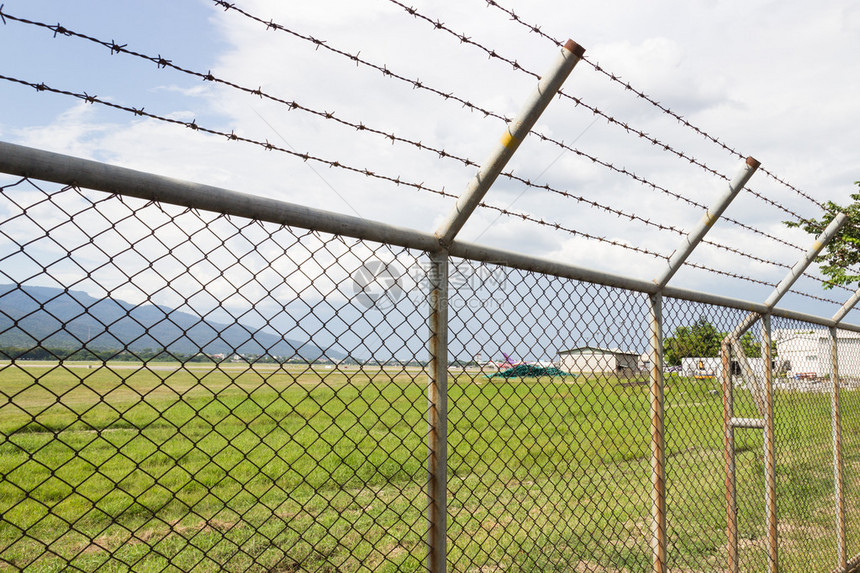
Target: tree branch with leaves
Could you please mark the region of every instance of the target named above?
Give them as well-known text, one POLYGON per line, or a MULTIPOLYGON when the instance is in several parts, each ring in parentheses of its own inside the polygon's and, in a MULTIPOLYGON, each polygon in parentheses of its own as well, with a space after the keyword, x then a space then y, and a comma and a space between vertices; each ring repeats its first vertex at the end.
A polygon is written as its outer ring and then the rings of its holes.
MULTIPOLYGON (((860 264, 860 192, 849 195, 854 202, 847 206, 841 206, 831 201, 825 203, 825 213, 819 220, 791 221, 783 222, 790 228, 800 228, 817 237, 840 212, 844 212, 848 218, 847 222, 827 245, 823 253, 816 260, 821 266, 822 273, 829 278, 829 282, 823 283, 824 289, 829 289, 836 285, 849 285, 860 281, 860 274, 855 274, 850 267, 854 265, 860 264)), ((856 185, 860 186, 860 181, 856 181, 856 185)))

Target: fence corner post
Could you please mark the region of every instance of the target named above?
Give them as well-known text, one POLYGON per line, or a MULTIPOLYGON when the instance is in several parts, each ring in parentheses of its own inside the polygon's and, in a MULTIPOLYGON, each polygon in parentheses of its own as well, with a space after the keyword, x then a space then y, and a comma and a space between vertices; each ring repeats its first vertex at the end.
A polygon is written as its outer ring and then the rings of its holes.
POLYGON ((447 566, 447 430, 448 374, 448 252, 443 250, 430 253, 429 284, 429 332, 428 429, 428 540, 427 569, 429 573, 445 573, 447 566))

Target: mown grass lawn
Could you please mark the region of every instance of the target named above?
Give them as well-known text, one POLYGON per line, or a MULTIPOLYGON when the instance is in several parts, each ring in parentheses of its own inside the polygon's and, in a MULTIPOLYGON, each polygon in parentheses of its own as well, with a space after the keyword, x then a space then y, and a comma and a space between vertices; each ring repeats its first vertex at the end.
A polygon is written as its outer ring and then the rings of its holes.
MULTIPOLYGON (((69 364, 4 366, 0 380, 0 570, 166 571, 388 571, 421 570, 426 554, 426 374, 416 370, 358 370, 198 365, 69 364)), ((449 564, 454 571, 568 571, 572 570, 645 571, 650 569, 650 426, 648 385, 608 377, 498 380, 459 371, 452 373, 449 403, 449 564)), ((669 378, 666 391, 667 465, 671 569, 682 571, 708 571, 725 567, 725 502, 721 399, 714 380, 669 378)), ((831 570, 836 562, 828 394, 780 392, 777 396, 778 478, 783 571, 831 570)), ((739 431, 737 461, 743 570, 758 571, 764 566, 763 472, 759 431, 739 431)), ((860 446, 860 419, 844 416, 846 453, 860 446)), ((849 506, 851 520, 850 540, 860 540, 860 501, 849 506)), ((752 402, 738 390, 736 397, 737 416, 752 415, 752 402)), ((849 489, 854 492, 859 459, 847 455, 849 489)), ((843 392, 846 412, 859 412, 857 392, 843 392)))

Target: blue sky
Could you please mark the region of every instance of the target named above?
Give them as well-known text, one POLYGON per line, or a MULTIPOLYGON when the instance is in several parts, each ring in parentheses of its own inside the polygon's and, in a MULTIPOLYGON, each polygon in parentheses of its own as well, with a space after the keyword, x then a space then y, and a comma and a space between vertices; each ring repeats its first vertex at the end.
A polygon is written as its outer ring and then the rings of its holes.
MULTIPOLYGON (((820 201, 847 201, 860 172, 853 126, 860 117, 860 9, 850 2, 634 2, 537 2, 500 2, 556 39, 573 38, 586 48, 588 58, 615 73, 820 201)), ((307 106, 479 161, 487 155, 505 126, 499 121, 394 80, 288 34, 271 30, 209 0, 175 2, 4 0, 4 13, 66 28, 154 56, 307 106)), ((452 200, 157 121, 0 81, 0 139, 431 231, 452 206, 452 200)), ((281 146, 459 194, 474 171, 458 163, 241 92, 207 82, 80 40, 12 21, 0 27, 0 74, 102 98, 108 101, 281 146)), ((387 0, 322 0, 313 3, 264 0, 236 0, 237 7, 375 63, 504 115, 513 115, 534 85, 534 79, 435 28, 387 0)), ((724 185, 711 175, 664 152, 566 100, 554 100, 536 129, 707 206, 724 185)), ((529 138, 509 165, 518 175, 649 220, 688 229, 702 214, 696 209, 535 138, 529 138)), ((652 257, 481 209, 464 229, 461 238, 648 280, 658 273, 652 257)), ((501 178, 486 199, 491 203, 611 240, 669 255, 682 237, 501 178)), ((740 161, 581 63, 563 90, 694 157, 731 178, 740 161)), ((553 60, 557 49, 482 0, 411 2, 419 12, 541 74, 553 60)), ((805 247, 809 237, 781 224, 789 215, 743 193, 725 215, 805 247)), ((714 240, 782 264, 793 264, 796 251, 722 222, 712 231, 714 240)), ((763 301, 770 289, 687 268, 671 284, 763 301)), ((693 255, 694 262, 776 283, 785 270, 704 246, 693 255)), ((760 173, 750 183, 755 190, 806 218, 821 214, 814 204, 760 173)), ((835 310, 834 305, 793 297, 785 305, 827 316, 835 310)), ((799 288, 821 294, 815 281, 805 279, 799 288)), ((825 295, 842 301, 849 294, 833 290, 825 295)))

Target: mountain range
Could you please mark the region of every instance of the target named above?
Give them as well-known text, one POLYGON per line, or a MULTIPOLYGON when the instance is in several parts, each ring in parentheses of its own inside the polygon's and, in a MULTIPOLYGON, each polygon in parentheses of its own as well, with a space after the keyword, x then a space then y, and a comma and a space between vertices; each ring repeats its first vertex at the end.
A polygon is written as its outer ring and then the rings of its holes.
POLYGON ((148 304, 136 305, 109 297, 98 299, 84 292, 56 288, 10 284, 0 286, 0 346, 22 348, 34 347, 76 349, 85 345, 90 349, 126 349, 132 351, 163 348, 173 353, 192 355, 202 352, 208 354, 262 354, 313 361, 323 356, 333 359, 345 358, 342 352, 321 349, 310 341, 298 341, 285 338, 266 330, 255 328, 238 323, 224 324, 208 321, 197 315, 163 306, 148 304))

